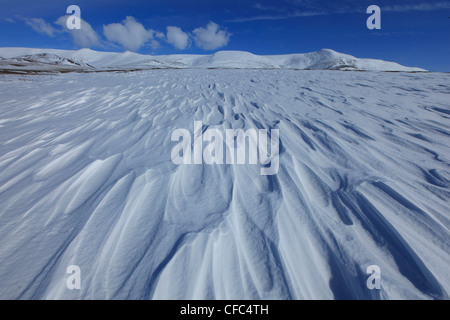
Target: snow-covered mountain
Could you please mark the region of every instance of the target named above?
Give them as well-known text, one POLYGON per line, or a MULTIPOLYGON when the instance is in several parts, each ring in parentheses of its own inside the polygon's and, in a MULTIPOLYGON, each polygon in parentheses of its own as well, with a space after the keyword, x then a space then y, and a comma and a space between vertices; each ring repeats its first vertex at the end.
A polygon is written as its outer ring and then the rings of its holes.
POLYGON ((386 71, 400 71, 413 72, 426 70, 419 68, 405 67, 393 62, 371 59, 360 59, 328 49, 302 54, 259 56, 248 52, 238 51, 220 51, 210 55, 164 55, 158 56, 144 55, 130 52, 118 53, 93 51, 89 49, 83 49, 75 51, 71 50, 18 48, 0 48, 0 69, 7 70, 27 69, 40 70, 47 68, 48 70, 59 69, 63 66, 69 69, 82 70, 135 69, 170 68, 198 68, 203 69, 210 68, 233 69, 284 69, 337 70, 386 71))
POLYGON ((0 59, 0 70, 7 71, 78 71, 92 69, 94 67, 82 62, 73 60, 69 58, 63 57, 53 53, 34 53, 32 54, 20 55, 16 57, 4 58, 0 59))

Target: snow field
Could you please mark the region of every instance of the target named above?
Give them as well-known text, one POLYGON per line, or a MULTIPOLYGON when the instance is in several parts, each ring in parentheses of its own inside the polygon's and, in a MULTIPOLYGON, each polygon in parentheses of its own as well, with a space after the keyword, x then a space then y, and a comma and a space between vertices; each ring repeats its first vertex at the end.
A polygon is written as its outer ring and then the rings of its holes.
POLYGON ((335 298, 412 299, 448 298, 450 288, 449 189, 450 185, 449 114, 450 78, 447 74, 319 71, 256 70, 153 70, 127 73, 66 74, 55 76, 2 76, 0 82, 0 299, 331 299, 335 298), (275 176, 260 176, 261 165, 174 165, 170 155, 175 143, 170 138, 174 129, 183 128, 193 132, 193 121, 202 121, 205 129, 280 129, 280 168, 275 176), (66 268, 73 263, 81 268, 81 290, 68 290, 66 268), (381 268, 381 290, 368 290, 366 268, 375 264, 381 268))

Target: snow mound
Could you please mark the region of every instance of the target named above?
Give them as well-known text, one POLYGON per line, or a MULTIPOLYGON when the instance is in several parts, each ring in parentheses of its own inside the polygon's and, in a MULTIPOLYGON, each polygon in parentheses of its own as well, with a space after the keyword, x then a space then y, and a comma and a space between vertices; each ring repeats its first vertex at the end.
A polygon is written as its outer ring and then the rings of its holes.
POLYGON ((198 58, 193 62, 192 67, 211 68, 226 68, 249 69, 266 69, 279 68, 279 66, 275 64, 275 60, 261 56, 258 56, 248 52, 240 51, 220 51, 211 55, 198 58))

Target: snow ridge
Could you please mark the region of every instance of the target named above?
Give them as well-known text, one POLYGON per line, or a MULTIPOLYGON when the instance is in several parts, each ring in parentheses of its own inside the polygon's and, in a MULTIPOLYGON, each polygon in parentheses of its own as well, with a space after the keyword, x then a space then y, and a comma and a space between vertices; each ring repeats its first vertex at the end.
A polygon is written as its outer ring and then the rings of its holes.
POLYGON ((352 56, 336 52, 330 49, 323 49, 319 51, 303 54, 274 55, 270 56, 259 56, 245 51, 220 51, 210 55, 175 55, 157 56, 143 55, 127 51, 122 53, 99 52, 88 49, 82 49, 77 51, 69 50, 43 49, 17 48, 0 48, 0 56, 4 60, 0 62, 0 69, 18 69, 17 60, 28 61, 28 65, 21 67, 35 68, 37 63, 46 63, 48 68, 51 63, 55 65, 65 64, 71 66, 75 65, 81 69, 86 70, 99 69, 103 70, 114 69, 123 69, 127 70, 135 69, 172 68, 229 69, 260 69, 335 70, 384 71, 395 71, 414 72, 427 71, 420 68, 405 67, 393 62, 371 59, 359 59, 352 56))

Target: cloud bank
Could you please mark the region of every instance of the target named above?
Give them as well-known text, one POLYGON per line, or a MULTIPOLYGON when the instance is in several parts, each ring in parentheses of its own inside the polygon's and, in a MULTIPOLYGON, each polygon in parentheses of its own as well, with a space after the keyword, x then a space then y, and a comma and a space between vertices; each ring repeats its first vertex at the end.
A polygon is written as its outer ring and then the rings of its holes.
MULTIPOLYGON (((103 33, 108 41, 118 43, 124 48, 131 51, 136 51, 140 49, 144 44, 154 39, 154 35, 155 31, 151 29, 147 30, 142 24, 138 22, 132 16, 127 16, 125 20, 121 23, 114 23, 103 26, 103 33)), ((152 45, 156 45, 154 41, 152 45)))
POLYGON ((102 46, 100 37, 94 30, 89 23, 82 19, 81 20, 81 29, 68 29, 66 23, 67 23, 67 19, 70 15, 59 17, 55 24, 61 26, 63 32, 69 33, 72 37, 75 44, 83 48, 89 48, 95 46, 102 46))
POLYGON ((41 34, 47 35, 51 37, 55 37, 54 36, 56 32, 57 34, 58 30, 41 18, 23 18, 23 19, 27 25, 31 27, 32 29, 41 34))
POLYGON ((181 28, 173 26, 168 26, 167 29, 167 42, 173 45, 176 49, 183 50, 188 46, 189 41, 189 37, 187 33, 183 32, 181 28))
POLYGON ((197 46, 205 50, 214 50, 221 47, 225 46, 229 41, 231 34, 223 30, 220 30, 219 25, 211 21, 205 28, 197 28, 193 31, 194 35, 194 40, 197 46))
POLYGON ((150 46, 153 50, 161 47, 161 42, 165 42, 178 50, 184 50, 189 48, 193 42, 198 48, 209 51, 214 50, 227 45, 232 34, 224 30, 217 24, 211 21, 204 27, 199 27, 195 29, 190 33, 183 31, 179 26, 166 26, 166 33, 151 29, 147 29, 132 16, 127 16, 122 22, 103 25, 103 39, 92 27, 89 23, 81 18, 81 29, 67 29, 67 20, 71 15, 66 15, 58 18, 53 24, 61 28, 58 29, 41 18, 19 18, 23 21, 38 33, 52 37, 63 33, 70 34, 75 45, 83 48, 98 47, 121 47, 127 50, 135 52, 145 46, 150 46))

